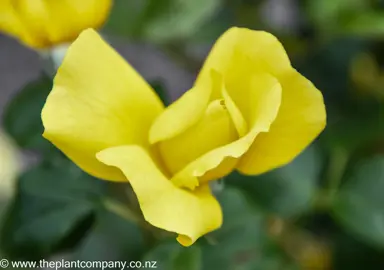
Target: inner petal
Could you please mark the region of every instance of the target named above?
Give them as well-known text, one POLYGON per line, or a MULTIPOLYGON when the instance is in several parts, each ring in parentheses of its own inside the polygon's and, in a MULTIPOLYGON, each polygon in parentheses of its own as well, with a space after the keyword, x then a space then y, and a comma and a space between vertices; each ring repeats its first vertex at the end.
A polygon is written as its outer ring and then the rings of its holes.
POLYGON ((238 134, 236 129, 225 105, 224 100, 218 99, 211 102, 207 108, 205 113, 199 122, 181 134, 171 139, 160 142, 159 145, 160 152, 164 162, 169 172, 173 175, 182 169, 187 165, 209 151, 227 144, 238 139, 238 134))

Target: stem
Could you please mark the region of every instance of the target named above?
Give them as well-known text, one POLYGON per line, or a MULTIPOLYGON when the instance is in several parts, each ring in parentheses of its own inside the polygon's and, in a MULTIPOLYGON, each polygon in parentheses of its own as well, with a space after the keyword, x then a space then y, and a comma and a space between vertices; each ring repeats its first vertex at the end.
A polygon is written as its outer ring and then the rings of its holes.
POLYGON ((332 201, 334 198, 337 192, 344 174, 347 165, 349 160, 349 155, 347 151, 345 149, 341 148, 335 148, 332 152, 331 154, 330 161, 327 173, 327 179, 328 183, 327 187, 329 199, 332 201))
POLYGON ((102 204, 105 208, 106 209, 113 213, 131 222, 138 224, 142 224, 143 222, 141 218, 134 212, 128 207, 115 200, 107 198, 105 198, 102 202, 102 204))
POLYGON ((314 207, 320 210, 325 210, 329 208, 332 204, 336 196, 347 166, 349 159, 349 153, 345 149, 338 147, 340 148, 334 148, 331 152, 330 159, 328 167, 326 174, 326 187, 319 190, 314 202, 314 207))
POLYGON ((127 206, 113 199, 105 198, 102 203, 105 208, 109 211, 121 217, 129 222, 134 223, 138 225, 141 231, 143 238, 146 243, 148 247, 153 247, 157 240, 156 230, 150 225, 140 216, 135 212, 127 206))
POLYGON ((70 44, 64 43, 63 43, 46 50, 40 50, 38 51, 42 60, 43 65, 43 69, 47 75, 53 78, 55 75, 58 69, 62 63, 70 44))

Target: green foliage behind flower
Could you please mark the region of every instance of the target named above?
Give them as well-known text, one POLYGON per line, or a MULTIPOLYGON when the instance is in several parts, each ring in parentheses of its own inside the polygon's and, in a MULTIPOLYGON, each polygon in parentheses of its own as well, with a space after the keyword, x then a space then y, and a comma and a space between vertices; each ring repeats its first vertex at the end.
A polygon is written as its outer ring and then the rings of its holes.
MULTIPOLYGON (((158 269, 172 270, 185 269, 271 270, 316 269, 359 270, 384 268, 384 98, 383 0, 328 0, 288 1, 299 19, 287 32, 267 22, 261 14, 277 1, 220 1, 158 0, 135 1, 115 0, 109 19, 101 32, 106 39, 124 38, 132 42, 145 42, 157 47, 182 67, 197 75, 207 50, 222 33, 232 25, 273 32, 283 44, 294 67, 321 91, 327 110, 327 126, 319 138, 293 161, 285 166, 257 176, 245 176, 235 172, 211 186, 223 212, 223 226, 201 238, 187 249, 174 241, 175 235, 151 226, 144 221, 136 196, 128 183, 103 182, 86 174, 41 136, 43 130, 40 113, 53 84, 52 78, 45 75, 27 85, 7 106, 2 121, 4 129, 23 150, 32 151, 40 156, 39 163, 27 171, 18 179, 14 199, 2 220, 0 247, 2 253, 11 258, 32 260, 65 254, 69 259, 94 260, 157 260, 158 269)), ((164 88, 162 82, 157 81, 151 86, 165 101, 168 89, 164 88)), ((274 12, 266 15, 273 18, 274 12)))

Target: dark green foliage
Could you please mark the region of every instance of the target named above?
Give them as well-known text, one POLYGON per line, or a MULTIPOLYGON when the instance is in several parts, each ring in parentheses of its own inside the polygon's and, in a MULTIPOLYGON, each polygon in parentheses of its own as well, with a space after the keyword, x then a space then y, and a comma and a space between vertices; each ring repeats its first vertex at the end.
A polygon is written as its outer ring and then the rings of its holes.
MULTIPOLYGON (((222 228, 207 235, 186 249, 176 242, 176 235, 155 229, 143 220, 137 201, 128 183, 112 184, 89 176, 65 158, 63 154, 42 137, 41 110, 52 87, 52 79, 45 75, 25 86, 6 107, 3 117, 3 128, 16 142, 21 149, 38 153, 41 158, 38 165, 25 171, 17 181, 15 195, 2 219, 0 246, 2 254, 11 258, 32 260, 65 254, 69 260, 143 261, 156 261, 156 269, 171 270, 325 270, 384 269, 384 53, 383 40, 384 30, 383 1, 349 0, 322 0, 290 1, 297 12, 293 17, 299 21, 286 32, 266 19, 289 17, 288 9, 281 14, 267 13, 267 18, 260 17, 267 1, 185 0, 116 0, 111 16, 103 30, 106 35, 115 35, 150 44, 163 52, 196 75, 209 48, 217 37, 232 25, 272 31, 282 41, 295 67, 322 91, 327 109, 327 127, 318 139, 290 164, 258 176, 245 176, 235 172, 224 179, 224 189, 216 195, 223 209, 224 221, 222 228), (370 87, 360 87, 351 71, 357 57, 363 54, 368 55, 377 64, 378 74, 370 87)), ((149 81, 165 105, 170 105, 169 93, 163 81, 149 81)), ((363 74, 367 67, 363 65, 358 70, 363 74)))
POLYGON ((44 130, 41 119, 41 111, 48 95, 50 93, 52 86, 52 80, 45 75, 42 75, 39 79, 26 85, 24 89, 18 93, 5 109, 3 118, 5 131, 10 134, 20 147, 30 149, 46 152, 52 151, 53 148, 50 143, 45 140, 42 136, 44 130))

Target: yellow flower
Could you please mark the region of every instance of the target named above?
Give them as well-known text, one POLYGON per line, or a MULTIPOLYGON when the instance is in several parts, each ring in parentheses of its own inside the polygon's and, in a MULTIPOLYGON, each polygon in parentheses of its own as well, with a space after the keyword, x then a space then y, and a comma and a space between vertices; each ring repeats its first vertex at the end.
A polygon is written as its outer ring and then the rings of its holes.
POLYGON ((97 177, 113 181, 129 181, 137 196, 145 219, 154 226, 179 234, 178 240, 182 245, 189 246, 201 236, 220 227, 222 222, 221 208, 210 190, 208 182, 224 176, 236 169, 245 174, 259 174, 288 163, 302 151, 324 129, 326 116, 322 95, 310 82, 293 69, 285 51, 277 39, 269 33, 239 28, 231 28, 216 43, 206 61, 194 86, 173 104, 165 108, 153 90, 134 69, 92 30, 85 30, 71 46, 56 76, 53 89, 42 112, 42 117, 45 128, 44 136, 59 148, 82 169, 97 177))
POLYGON ((91 27, 96 28, 100 27, 105 21, 112 5, 112 0, 0 0, 0 31, 6 33, 19 39, 24 43, 33 48, 46 48, 55 45, 75 40, 83 30, 91 27))

